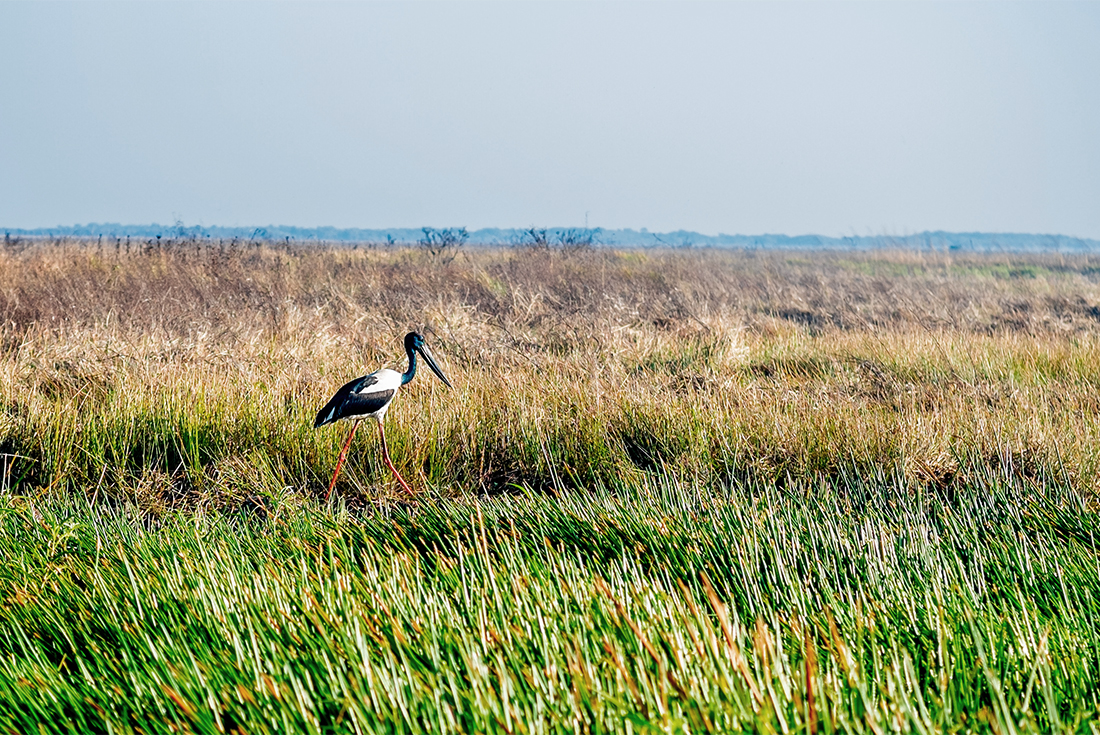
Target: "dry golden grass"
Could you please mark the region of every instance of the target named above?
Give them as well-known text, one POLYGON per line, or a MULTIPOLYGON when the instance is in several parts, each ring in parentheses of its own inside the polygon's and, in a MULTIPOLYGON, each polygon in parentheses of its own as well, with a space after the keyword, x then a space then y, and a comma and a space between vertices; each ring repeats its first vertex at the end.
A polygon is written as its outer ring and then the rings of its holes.
MULTIPOLYGON (((517 483, 535 487, 613 485, 657 470, 706 483, 902 473, 911 481, 948 486, 993 466, 1030 479, 1059 476, 1094 498, 1097 493, 1097 410, 1100 405, 1100 270, 1085 257, 861 253, 466 249, 454 262, 442 263, 417 250, 181 242, 135 246, 59 242, 0 252, 0 448, 7 456, 4 482, 27 494, 49 488, 105 497, 132 496, 152 510, 178 505, 260 506, 315 497, 324 490, 343 432, 311 429, 314 411, 345 381, 386 364, 403 367, 399 339, 410 328, 422 329, 457 387, 452 393, 425 374, 402 395, 387 419, 394 460, 419 487, 497 492, 517 483)), ((396 488, 375 455, 375 436, 366 431, 356 442, 340 493, 363 499, 391 494, 396 488)))

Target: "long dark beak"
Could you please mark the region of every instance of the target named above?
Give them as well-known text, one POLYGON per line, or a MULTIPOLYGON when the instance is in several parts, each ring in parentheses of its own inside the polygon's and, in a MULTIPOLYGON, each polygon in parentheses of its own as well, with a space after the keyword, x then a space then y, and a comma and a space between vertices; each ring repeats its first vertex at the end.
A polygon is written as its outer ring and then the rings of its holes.
POLYGON ((453 388, 452 384, 437 365, 426 345, 424 345, 418 348, 418 351, 424 359, 429 368, 434 372, 439 379, 446 384, 449 388, 453 388))

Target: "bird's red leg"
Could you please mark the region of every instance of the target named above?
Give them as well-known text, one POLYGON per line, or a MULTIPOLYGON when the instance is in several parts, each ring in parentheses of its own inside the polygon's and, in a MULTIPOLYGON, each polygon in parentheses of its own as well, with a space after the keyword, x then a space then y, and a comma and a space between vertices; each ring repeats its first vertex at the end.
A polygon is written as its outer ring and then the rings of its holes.
POLYGON ((359 420, 356 420, 341 451, 340 455, 325 498, 326 503, 331 495, 331 494, 353 437, 359 424, 359 420))
POLYGON ((379 420, 379 427, 384 460, 386 464, 396 477, 407 494, 413 495, 412 490, 402 477, 393 464, 389 456, 384 431, 383 423, 379 420))

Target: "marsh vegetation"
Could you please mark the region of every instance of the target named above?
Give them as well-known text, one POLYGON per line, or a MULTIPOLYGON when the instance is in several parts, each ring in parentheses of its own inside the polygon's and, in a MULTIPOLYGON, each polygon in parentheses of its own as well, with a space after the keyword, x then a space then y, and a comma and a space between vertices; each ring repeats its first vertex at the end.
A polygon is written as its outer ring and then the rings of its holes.
POLYGON ((642 251, 540 247, 464 249, 440 259, 427 250, 182 240, 149 243, 13 242, 0 253, 0 528, 0 728, 16 732, 390 732, 895 731, 1095 731, 1100 697, 1100 562, 1094 537, 1100 476, 1100 266, 1083 257, 888 252, 642 251), (425 380, 409 384, 386 417, 391 455, 419 496, 404 502, 368 431, 357 438, 331 505, 320 503, 344 434, 311 428, 316 409, 346 380, 385 365, 401 367, 401 336, 411 327, 423 331, 456 388, 425 380))

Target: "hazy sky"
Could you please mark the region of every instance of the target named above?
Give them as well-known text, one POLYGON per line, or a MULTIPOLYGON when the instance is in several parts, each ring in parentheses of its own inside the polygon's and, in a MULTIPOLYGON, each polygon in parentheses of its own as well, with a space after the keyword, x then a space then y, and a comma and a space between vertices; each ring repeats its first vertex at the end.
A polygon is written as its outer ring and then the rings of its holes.
POLYGON ((1100 238, 1100 3, 667 3, 651 2, 377 3, 49 3, 0 1, 0 227, 32 227, 97 222, 369 227, 582 225, 732 233, 906 234, 927 229, 1036 232, 1100 238))

